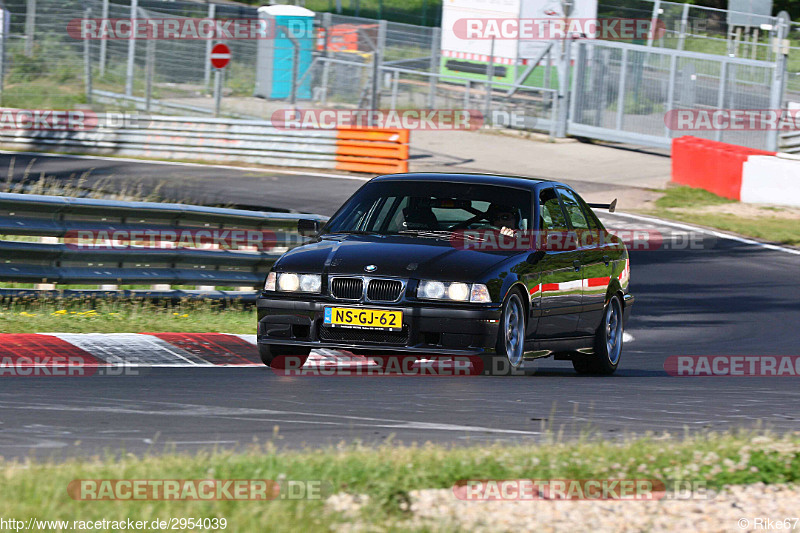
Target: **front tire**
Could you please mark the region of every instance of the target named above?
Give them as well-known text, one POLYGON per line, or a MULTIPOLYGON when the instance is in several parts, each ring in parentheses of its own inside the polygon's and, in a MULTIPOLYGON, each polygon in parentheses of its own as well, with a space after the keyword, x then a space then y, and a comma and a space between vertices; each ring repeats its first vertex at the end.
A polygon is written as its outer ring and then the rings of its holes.
POLYGON ((274 368, 285 368, 287 363, 285 356, 297 357, 297 361, 292 361, 292 366, 299 368, 304 365, 310 352, 310 347, 279 345, 258 344, 259 352, 262 362, 267 366, 274 368))
POLYGON ((621 300, 618 295, 613 295, 604 311, 603 320, 595 335, 594 355, 576 355, 572 362, 575 370, 581 374, 612 375, 616 370, 622 355, 623 341, 623 313, 621 300))
POLYGON ((510 375, 523 364, 524 347, 526 324, 525 307, 518 292, 513 290, 507 298, 503 306, 495 349, 495 354, 483 357, 485 374, 494 375, 510 375))

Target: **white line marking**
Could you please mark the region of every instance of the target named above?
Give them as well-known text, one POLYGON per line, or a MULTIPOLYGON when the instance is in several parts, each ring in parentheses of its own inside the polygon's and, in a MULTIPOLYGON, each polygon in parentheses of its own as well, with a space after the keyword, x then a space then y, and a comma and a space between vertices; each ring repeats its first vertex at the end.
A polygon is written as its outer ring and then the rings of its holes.
POLYGON ((725 233, 691 225, 669 221, 655 217, 644 216, 625 213, 616 212, 608 215, 613 216, 618 216, 647 222, 656 223, 709 235, 724 239, 726 239, 771 250, 784 252, 794 255, 800 255, 800 250, 785 247, 761 242, 731 234, 725 233))
POLYGON ((184 445, 205 444, 238 444, 239 441, 218 441, 214 440, 206 441, 174 441, 170 440, 165 442, 165 444, 174 445, 184 445))
POLYGON ((623 343, 629 343, 634 341, 635 339, 631 334, 627 332, 623 332, 623 343))
POLYGON ((225 334, 227 335, 236 336, 249 343, 255 345, 257 344, 257 335, 253 334, 225 334))
POLYGON ((317 172, 311 172, 271 168, 225 165, 216 165, 171 161, 152 160, 128 158, 65 154, 0 150, 0 154, 9 155, 28 155, 46 157, 59 157, 77 159, 131 162, 146 164, 198 167, 209 168, 218 168, 245 171, 255 171, 266 172, 268 171, 281 174, 320 177, 334 179, 341 179, 363 181, 368 181, 372 178, 365 177, 353 176, 341 174, 332 174, 317 172))
MULTIPOLYGON (((539 431, 531 431, 451 424, 432 422, 426 422, 314 412, 290 411, 250 408, 232 408, 170 402, 151 402, 129 401, 124 403, 134 403, 135 407, 124 407, 91 405, 75 406, 31 403, 19 404, 12 402, 0 402, 3 408, 68 412, 77 411, 89 413, 96 412, 127 414, 141 414, 151 416, 188 416, 210 418, 223 418, 227 420, 250 420, 264 422, 264 416, 291 416, 291 420, 275 420, 283 423, 292 424, 336 425, 352 427, 379 427, 399 429, 423 429, 433 431, 449 431, 495 433, 525 435, 540 435, 539 431), (135 404, 146 403, 160 405, 168 410, 159 411, 141 406, 135 404), (299 420, 298 416, 320 418, 324 420, 299 420)), ((119 398, 112 401, 119 403, 119 398)))

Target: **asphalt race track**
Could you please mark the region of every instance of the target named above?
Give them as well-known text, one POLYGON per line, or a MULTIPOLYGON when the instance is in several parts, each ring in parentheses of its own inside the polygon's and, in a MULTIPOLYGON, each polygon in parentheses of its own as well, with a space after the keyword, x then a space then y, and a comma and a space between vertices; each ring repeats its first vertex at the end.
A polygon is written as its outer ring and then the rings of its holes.
MULTIPOLYGON (((242 447, 271 440, 283 447, 319 446, 357 439, 376 444, 390 439, 406 443, 431 441, 450 444, 541 439, 547 430, 570 439, 586 433, 608 438, 649 431, 679 435, 688 430, 717 430, 762 426, 781 432, 800 430, 798 377, 673 377, 664 372, 665 360, 674 355, 800 355, 800 283, 800 254, 636 218, 623 215, 603 215, 609 226, 631 229, 653 228, 682 242, 691 239, 704 249, 689 249, 673 243, 672 249, 631 250, 631 289, 637 298, 619 371, 612 377, 577 377, 569 363, 546 359, 531 365, 527 377, 287 377, 261 366, 186 365, 173 368, 147 367, 139 377, 0 377, 0 457, 88 455, 105 451, 142 453, 171 446, 180 452, 213 447, 242 447)), ((339 204, 361 181, 276 174, 268 192, 283 207, 305 211, 305 206, 339 204)), ((76 166, 88 167, 86 161, 73 160, 76 166)), ((188 169, 175 167, 171 171, 182 174, 188 169)))
POLYGON ((143 196, 153 193, 171 201, 204 205, 217 205, 265 210, 285 210, 330 215, 361 185, 369 179, 364 175, 340 175, 319 171, 245 169, 233 167, 178 163, 146 162, 117 158, 103 158, 0 151, 0 172, 11 177, 10 182, 34 184, 39 181, 42 174, 76 186, 80 183, 85 188, 97 188, 113 192, 122 191, 143 196))

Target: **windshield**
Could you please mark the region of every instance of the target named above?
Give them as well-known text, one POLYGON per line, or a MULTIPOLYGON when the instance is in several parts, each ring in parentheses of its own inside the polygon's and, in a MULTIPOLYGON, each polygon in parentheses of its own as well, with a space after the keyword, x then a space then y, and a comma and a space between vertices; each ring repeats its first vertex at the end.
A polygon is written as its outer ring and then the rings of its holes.
POLYGON ((423 236, 433 236, 468 229, 531 229, 531 193, 522 189, 481 184, 410 181, 387 181, 367 184, 335 214, 324 228, 323 233, 412 234, 423 236))

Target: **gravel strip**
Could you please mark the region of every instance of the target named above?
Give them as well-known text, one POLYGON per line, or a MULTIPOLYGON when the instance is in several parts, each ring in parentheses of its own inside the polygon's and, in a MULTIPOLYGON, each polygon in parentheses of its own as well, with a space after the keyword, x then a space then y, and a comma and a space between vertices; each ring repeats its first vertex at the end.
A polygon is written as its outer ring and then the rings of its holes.
MULTIPOLYGON (((576 527, 585 526, 599 532, 661 532, 684 531, 719 532, 776 530, 800 532, 800 520, 794 521, 792 517, 800 517, 800 488, 786 485, 759 485, 731 486, 707 499, 646 501, 563 501, 547 500, 525 501, 465 501, 457 499, 450 489, 430 489, 410 491, 410 518, 396 525, 404 529, 435 529, 502 532, 509 531, 574 531, 576 527)), ((369 506, 369 497, 339 493, 327 500, 328 509, 342 513, 351 519, 348 530, 355 531, 375 530, 375 524, 358 523, 369 506)))

